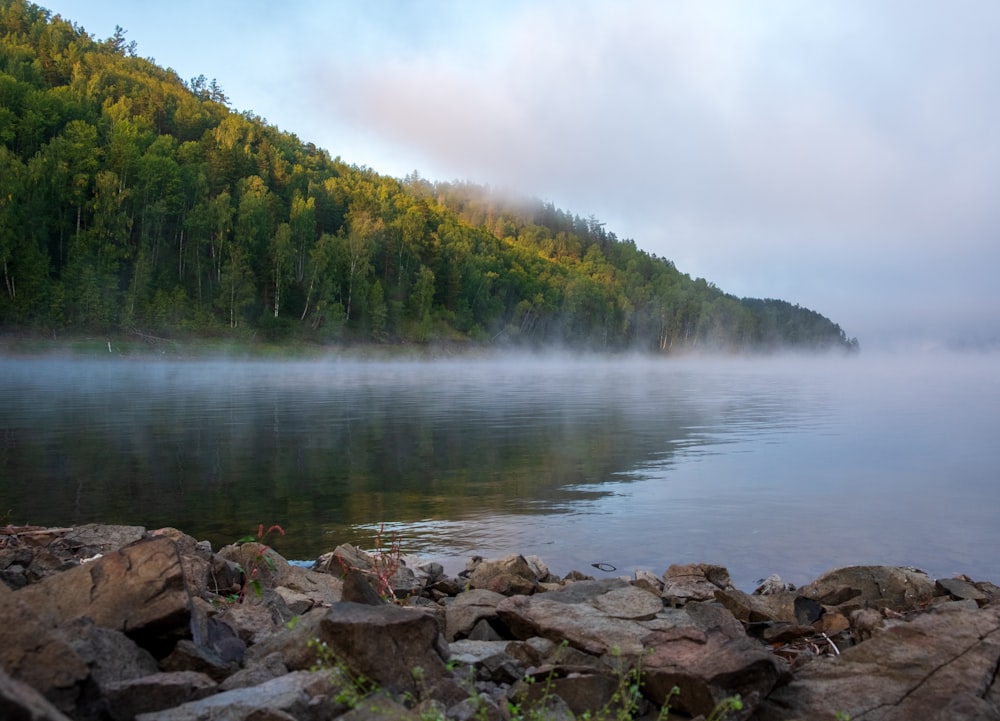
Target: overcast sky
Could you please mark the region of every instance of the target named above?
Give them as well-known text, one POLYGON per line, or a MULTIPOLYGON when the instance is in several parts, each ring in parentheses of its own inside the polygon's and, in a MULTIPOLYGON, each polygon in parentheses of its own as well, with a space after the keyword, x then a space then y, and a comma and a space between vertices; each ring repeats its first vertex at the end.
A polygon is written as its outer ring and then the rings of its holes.
POLYGON ((584 218, 594 214, 615 233, 738 296, 777 297, 817 310, 869 348, 1000 338, 1000 2, 905 0, 772 0, 717 2, 706 0, 539 0, 301 1, 239 0, 54 0, 39 3, 103 40, 121 25, 138 51, 188 80, 200 74, 217 79, 236 110, 248 110, 347 161, 399 178, 414 170, 430 180, 469 180, 537 197, 584 218))

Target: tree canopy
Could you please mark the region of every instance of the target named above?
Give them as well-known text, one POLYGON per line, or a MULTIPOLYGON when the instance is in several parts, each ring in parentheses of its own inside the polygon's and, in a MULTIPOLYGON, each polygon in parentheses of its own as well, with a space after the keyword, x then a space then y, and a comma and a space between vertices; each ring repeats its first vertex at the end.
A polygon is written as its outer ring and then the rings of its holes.
POLYGON ((818 313, 777 299, 739 299, 616 236, 594 217, 582 218, 537 199, 512 200, 478 184, 429 182, 415 172, 400 180, 345 162, 250 113, 234 110, 218 83, 201 76, 188 81, 140 56, 120 27, 110 39, 96 40, 75 24, 24 0, 0 0, 0 323, 3 327, 214 334, 257 333, 269 338, 392 343, 447 341, 532 347, 553 344, 573 348, 667 352, 698 350, 754 351, 781 348, 857 348, 839 326, 818 313))

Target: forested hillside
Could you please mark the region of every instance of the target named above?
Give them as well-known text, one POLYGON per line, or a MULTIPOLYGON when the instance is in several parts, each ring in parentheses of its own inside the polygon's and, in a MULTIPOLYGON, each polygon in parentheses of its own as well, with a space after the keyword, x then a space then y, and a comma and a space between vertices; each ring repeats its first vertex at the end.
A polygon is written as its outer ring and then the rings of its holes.
POLYGON ((778 300, 738 299, 615 236, 593 217, 584 219, 534 199, 515 202, 470 183, 428 183, 415 173, 402 180, 344 163, 316 146, 231 107, 220 85, 203 77, 187 81, 143 58, 121 32, 99 41, 72 23, 24 0, 0 0, 0 315, 0 329, 214 335, 246 334, 278 340, 393 342, 463 341, 497 345, 559 345, 572 348, 660 351, 856 347, 840 327, 818 313, 778 300))

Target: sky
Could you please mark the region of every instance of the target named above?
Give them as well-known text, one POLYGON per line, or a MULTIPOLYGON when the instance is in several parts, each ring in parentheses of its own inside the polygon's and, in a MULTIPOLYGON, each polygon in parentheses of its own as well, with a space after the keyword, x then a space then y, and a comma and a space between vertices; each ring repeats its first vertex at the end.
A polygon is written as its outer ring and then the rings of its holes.
POLYGON ((346 161, 400 178, 414 171, 431 181, 470 181, 540 199, 584 218, 595 216, 617 235, 734 295, 784 299, 823 313, 868 348, 929 348, 956 343, 1000 343, 1000 105, 1000 4, 977 0, 756 0, 419 0, 298 0, 281 3, 259 0, 52 0, 38 3, 103 40, 121 26, 139 54, 175 71, 185 81, 200 75, 216 79, 237 111, 249 111, 346 161))

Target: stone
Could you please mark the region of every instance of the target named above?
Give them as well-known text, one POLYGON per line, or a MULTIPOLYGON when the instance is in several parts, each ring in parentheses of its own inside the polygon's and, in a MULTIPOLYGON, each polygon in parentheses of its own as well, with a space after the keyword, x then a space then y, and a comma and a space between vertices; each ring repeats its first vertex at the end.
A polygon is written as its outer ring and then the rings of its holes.
POLYGON ((938 590, 956 600, 971 600, 976 601, 979 606, 985 605, 989 601, 987 594, 968 581, 955 578, 946 578, 936 580, 936 586, 938 590))
POLYGON ((1000 719, 1000 694, 996 686, 996 670, 1000 664, 1000 608, 990 606, 978 610, 942 609, 926 613, 888 628, 863 643, 843 650, 839 656, 818 658, 804 665, 787 685, 775 689, 757 711, 759 721, 787 721, 793 719, 833 719, 836 712, 871 721, 907 721, 920 718, 935 721, 960 718, 1000 719))
POLYGON ((664 608, 662 598, 658 595, 638 586, 629 585, 613 589, 594 598, 594 606, 612 618, 635 620, 649 620, 655 617, 664 608))
POLYGON ((265 721, 306 718, 331 718, 345 710, 345 706, 332 700, 337 691, 332 674, 324 672, 296 671, 255 686, 230 690, 212 695, 202 699, 188 702, 169 709, 139 714, 135 717, 136 721, 250 721, 265 721))
POLYGON ((731 637, 723 633, 706 633, 701 637, 691 633, 677 633, 655 632, 646 642, 653 652, 643 659, 644 693, 658 705, 664 704, 675 685, 681 692, 671 699, 671 709, 685 712, 693 716, 700 714, 708 716, 719 702, 736 694, 740 694, 747 717, 760 704, 787 672, 787 664, 747 637, 731 637))
POLYGON ((760 581, 758 586, 753 592, 754 595, 772 595, 796 590, 793 584, 785 583, 778 574, 771 574, 760 581))
POLYGON ((285 586, 279 586, 274 589, 276 594, 281 597, 288 609, 295 615, 300 615, 312 608, 314 604, 313 600, 306 595, 285 586))
POLYGON ((499 617, 518 639, 527 639, 537 635, 548 638, 558 643, 564 640, 576 648, 598 656, 611 653, 614 648, 627 656, 639 656, 643 651, 642 639, 649 633, 649 629, 632 620, 611 618, 590 603, 568 603, 550 598, 557 594, 543 594, 539 596, 515 596, 504 599, 497 608, 499 617))
MULTIPOLYGON (((424 611, 386 604, 374 606, 342 602, 331 607, 319 621, 316 636, 320 642, 325 643, 334 657, 349 668, 354 674, 370 679, 392 693, 404 693, 417 694, 422 690, 411 672, 416 667, 421 667, 423 674, 422 683, 434 686, 447 677, 444 661, 436 650, 439 632, 435 618, 424 611)), ((297 667, 290 663, 289 668, 297 667)))
POLYGON ((663 577, 664 585, 662 596, 669 605, 682 605, 690 601, 698 601, 713 600, 717 590, 731 590, 733 587, 728 570, 721 566, 701 563, 693 564, 674 564, 669 567, 663 577))
POLYGON ((343 602, 357 603, 376 606, 384 605, 385 601, 375 590, 366 574, 359 570, 351 569, 346 572, 343 577, 343 584, 341 597, 343 602))
POLYGON ((165 655, 176 640, 187 635, 190 618, 190 600, 179 555, 173 541, 167 538, 155 538, 142 541, 105 555, 94 561, 46 578, 16 592, 25 604, 45 610, 47 617, 57 620, 88 616, 98 625, 124 632, 156 655, 165 655))
POLYGON ((208 676, 195 672, 158 672, 137 678, 109 683, 104 686, 103 691, 107 704, 107 712, 114 721, 129 721, 139 714, 159 711, 204 698, 216 692, 217 684, 208 676))
POLYGON ((45 698, 42 694, 29 685, 12 678, 0 669, 0 718, 16 721, 70 721, 69 717, 65 715, 45 698))
POLYGON ((236 672, 227 678, 218 686, 219 690, 224 691, 257 685, 289 673, 288 669, 280 653, 272 653, 255 663, 250 665, 236 672))
POLYGON ((449 642, 468 635, 478 622, 485 620, 489 621, 498 618, 497 606, 505 597, 501 594, 485 589, 472 589, 457 595, 445 608, 445 637, 449 642))
POLYGON ((535 593, 538 583, 538 579, 530 565, 522 555, 512 554, 500 559, 484 560, 477 564, 468 577, 470 585, 474 588, 490 590, 504 595, 525 594, 535 593))
POLYGON ((60 539, 60 543, 70 550, 78 557, 91 557, 97 554, 103 554, 112 553, 148 537, 146 529, 141 526, 90 524, 84 524, 71 529, 60 539))
POLYGON ((838 606, 849 602, 859 607, 886 607, 900 612, 914 609, 927 604, 937 593, 935 581, 922 571, 908 568, 888 566, 852 566, 833 570, 824 574, 814 581, 799 589, 799 595, 818 601, 825 606, 838 606))

